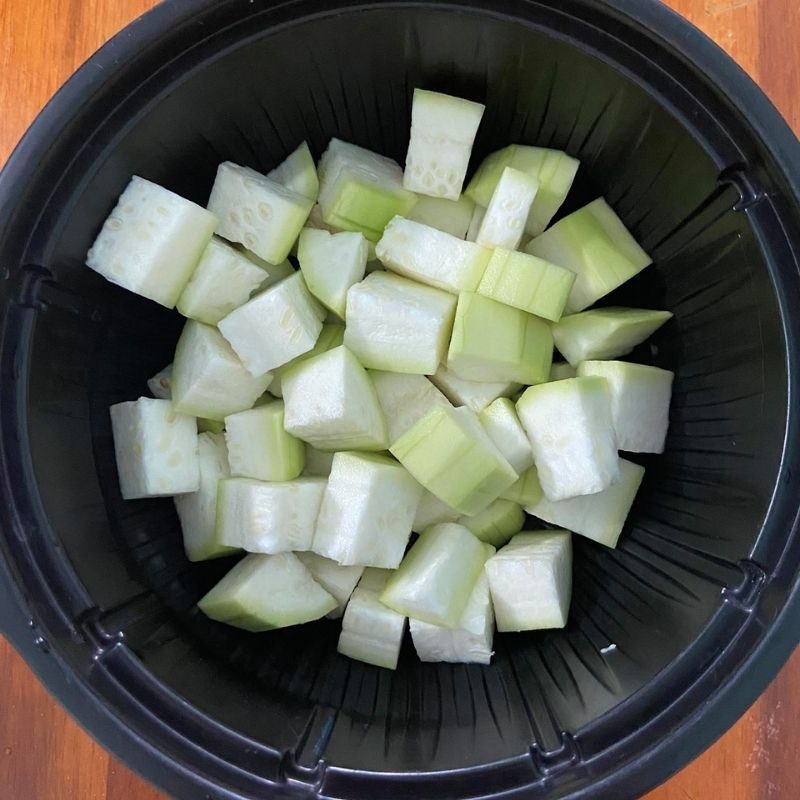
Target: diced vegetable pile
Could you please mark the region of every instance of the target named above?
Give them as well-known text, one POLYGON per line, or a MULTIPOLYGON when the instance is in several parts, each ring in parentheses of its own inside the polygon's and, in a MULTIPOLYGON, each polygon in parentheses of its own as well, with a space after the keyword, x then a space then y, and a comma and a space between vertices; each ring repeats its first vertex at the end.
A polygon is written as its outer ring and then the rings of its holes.
POLYGON ((174 496, 188 559, 197 561, 247 553, 198 605, 211 618, 255 633, 329 617, 341 619, 340 653, 385 668, 395 669, 407 622, 421 660, 490 663, 494 630, 505 632, 565 627, 570 607, 573 533, 615 548, 645 470, 618 453, 661 453, 667 432, 673 373, 621 360, 672 316, 662 310, 591 306, 652 263, 603 197, 551 224, 571 188, 579 162, 561 151, 515 144, 487 156, 463 190, 483 105, 434 92, 415 90, 406 170, 389 158, 334 138, 316 165, 305 142, 267 176, 231 162, 220 164, 206 210, 143 178, 133 177, 88 254, 87 265, 113 282, 187 317, 172 363, 148 382, 153 397, 114 405, 111 414, 121 493, 125 499, 174 496), (526 529, 526 513, 556 528, 535 522, 526 529), (566 359, 553 364, 554 348, 566 359))

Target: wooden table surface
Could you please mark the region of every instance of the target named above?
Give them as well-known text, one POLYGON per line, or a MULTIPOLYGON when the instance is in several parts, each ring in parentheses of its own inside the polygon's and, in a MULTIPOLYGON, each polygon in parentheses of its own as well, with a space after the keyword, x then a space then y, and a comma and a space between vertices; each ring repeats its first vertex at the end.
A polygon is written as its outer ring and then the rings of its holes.
MULTIPOLYGON (((0 638, 0 675, 3 681, 3 697, 0 709, 0 800, 157 800, 163 796, 130 772, 88 737, 47 693, 9 645, 0 638)), ((156 3, 152 0, 0 0, 0 164, 4 160, 42 105, 83 60, 124 25, 156 3)), ((800 795, 800 649, 771 686, 731 731, 686 769, 649 796, 646 800, 796 800, 800 795)), ((756 79, 796 130, 800 131, 800 47, 799 0, 667 0, 669 4, 714 38, 756 79)))

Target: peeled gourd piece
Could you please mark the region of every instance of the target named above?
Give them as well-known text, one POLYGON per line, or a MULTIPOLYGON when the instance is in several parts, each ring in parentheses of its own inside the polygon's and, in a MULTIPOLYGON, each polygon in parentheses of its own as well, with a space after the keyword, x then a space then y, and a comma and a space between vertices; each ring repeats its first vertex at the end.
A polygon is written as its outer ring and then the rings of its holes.
POLYGON ((673 316, 672 312, 652 310, 615 307, 607 307, 565 316, 552 327, 555 345, 572 367, 576 368, 582 361, 612 359, 629 353, 634 347, 647 339, 673 316))
POLYGON ((413 96, 410 138, 403 181, 406 189, 426 195, 454 200, 459 199, 468 167, 473 144, 485 108, 482 104, 440 93, 416 88, 413 96))
POLYGON ((228 162, 220 164, 207 206, 219 219, 216 233, 229 241, 241 244, 257 256, 272 264, 280 264, 286 260, 311 210, 314 201, 259 173, 253 169, 228 162))
POLYGON ((343 341, 366 368, 413 374, 433 374, 446 353, 455 314, 456 298, 449 293, 385 272, 375 272, 349 290, 347 298, 347 323, 343 341))
POLYGON ((610 393, 607 382, 602 378, 579 377, 528 388, 517 403, 517 412, 530 440, 540 483, 546 497, 552 501, 601 492, 619 479, 619 460, 611 413, 610 393))
POLYGON ((334 456, 316 527, 313 542, 313 551, 344 565, 357 565, 392 569, 399 566, 408 543, 416 510, 423 490, 401 465, 386 456, 368 453, 339 452, 334 456))
POLYGON ((602 197, 562 219, 542 234, 534 238, 525 248, 526 252, 568 269, 577 275, 566 305, 567 314, 582 311, 627 281, 653 262, 650 256, 641 248, 616 214, 602 197))
POLYGON ((537 502, 526 506, 526 512, 552 524, 559 525, 611 548, 615 548, 623 529, 624 524, 644 475, 644 468, 624 459, 620 459, 620 480, 602 492, 573 498, 556 502, 552 502, 543 497, 537 502))
POLYGON ((400 217, 395 217, 388 224, 376 246, 376 256, 386 268, 407 278, 456 294, 462 291, 476 291, 492 253, 491 249, 461 239, 426 225, 400 217))
POLYGON ((454 523, 445 523, 427 528, 412 546, 399 567, 390 577, 380 596, 380 601, 400 614, 437 625, 453 628, 458 624, 470 598, 486 561, 494 552, 494 548, 480 541, 464 526, 454 523))
POLYGON ((371 377, 347 347, 341 346, 302 362, 283 375, 283 393, 285 406, 284 425, 289 433, 320 450, 385 450, 389 444, 386 424, 371 377))
POLYGON ((337 601, 314 580, 311 574, 294 553, 287 552, 273 555, 253 554, 243 559, 209 592, 198 603, 198 608, 211 619, 252 632, 258 632, 306 623, 325 616, 337 607, 337 601))
POLYGON ((516 481, 518 476, 485 432, 475 414, 469 409, 437 406, 431 410, 390 447, 390 451, 406 468, 416 480, 445 503, 463 514, 474 515, 481 511, 516 481))
POLYGON ((459 296, 447 358, 447 367, 459 377, 468 380, 488 382, 508 381, 531 385, 546 382, 549 378, 553 352, 553 337, 548 323, 527 313, 474 293, 462 292, 459 296))
POLYGON ((195 418, 176 412, 169 400, 142 398, 136 401, 124 402, 111 406, 110 413, 121 495, 126 500, 174 495, 199 491, 198 436, 195 418))
POLYGON ((314 347, 322 329, 323 310, 307 289, 302 274, 298 272, 269 288, 229 314, 218 323, 219 330, 251 373, 257 375, 274 369, 309 351, 314 347))
POLYGON ((572 592, 572 549, 571 534, 567 531, 547 531, 520 533, 486 562, 486 568, 498 631, 505 632, 559 628, 566 627, 572 592))
POLYGON ((86 265, 111 282, 172 309, 189 281, 219 221, 214 214, 166 189, 135 175, 120 197, 116 206, 107 219, 86 257, 86 265))

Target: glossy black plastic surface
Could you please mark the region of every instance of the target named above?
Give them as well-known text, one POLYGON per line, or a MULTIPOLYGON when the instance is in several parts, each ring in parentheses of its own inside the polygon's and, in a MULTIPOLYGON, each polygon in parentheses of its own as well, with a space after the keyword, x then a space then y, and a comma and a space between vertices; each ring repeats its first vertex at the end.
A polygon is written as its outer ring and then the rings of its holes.
POLYGON ((478 798, 632 797, 682 765, 741 712, 797 641, 797 372, 800 222, 797 142, 757 89, 700 34, 655 4, 627 2, 349 3, 180 0, 168 2, 118 37, 78 74, 38 121, 0 178, 0 251, 4 310, 0 364, 2 534, 0 538, 0 624, 65 704, 109 747, 179 797, 478 798), (413 86, 439 89, 488 103, 473 161, 511 141, 565 148, 583 162, 569 210, 603 193, 655 259, 655 265, 608 300, 672 310, 676 317, 634 356, 677 371, 667 453, 652 460, 620 549, 611 552, 584 540, 577 542, 574 605, 566 632, 498 636, 491 667, 420 664, 407 644, 395 674, 337 657, 335 622, 255 636, 209 622, 193 606, 227 564, 188 565, 170 501, 123 502, 117 488, 108 405, 144 393, 146 379, 169 361, 182 321, 174 315, 104 282, 82 265, 85 252, 131 173, 139 174, 204 204, 219 160, 228 159, 267 171, 305 138, 317 156, 333 134, 404 159, 413 86))

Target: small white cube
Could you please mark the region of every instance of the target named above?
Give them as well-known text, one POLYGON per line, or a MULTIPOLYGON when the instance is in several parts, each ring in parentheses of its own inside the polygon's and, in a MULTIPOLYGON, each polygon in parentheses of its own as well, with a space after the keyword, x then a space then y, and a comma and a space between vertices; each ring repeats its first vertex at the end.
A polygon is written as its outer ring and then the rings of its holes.
POLYGON ((254 375, 262 374, 274 369, 311 350, 320 334, 325 313, 307 289, 302 274, 296 273, 256 296, 232 312, 218 323, 218 328, 249 371, 254 375))
POLYGON ((312 208, 314 201, 249 168, 225 161, 219 167, 207 208, 219 217, 218 234, 228 240, 242 244, 249 250, 271 264, 279 264, 287 258, 312 208))
POLYGON ((533 454, 530 443, 517 414, 514 403, 509 398, 498 398, 479 414, 480 421, 490 438, 516 472, 520 475, 534 465, 533 454))
POLYGON ((190 562, 202 561, 231 554, 236 550, 219 544, 216 539, 216 506, 218 482, 230 476, 226 446, 223 435, 205 432, 198 435, 198 456, 200 476, 199 491, 178 495, 174 499, 176 509, 181 525, 185 552, 190 562))
POLYGON ((111 282, 172 309, 189 280, 214 232, 218 219, 214 214, 158 185, 134 175, 87 255, 87 265, 111 282))
POLYGON ((385 450, 389 445, 385 422, 373 384, 368 374, 348 348, 340 346, 327 352, 308 359, 293 368, 284 376, 282 388, 285 406, 284 425, 289 433, 321 450, 385 450))
POLYGON ((489 589, 488 579, 484 570, 479 577, 457 627, 451 629, 414 619, 409 620, 412 639, 419 658, 424 662, 475 663, 486 664, 491 663, 494 628, 494 614, 489 589))
POLYGON ((340 319, 345 319, 347 291, 364 278, 369 248, 364 236, 357 232, 343 232, 332 234, 324 230, 306 228, 301 232, 298 242, 297 256, 300 268, 310 292, 327 308, 340 319))
POLYGON ((276 401, 261 404, 254 408, 225 417, 225 436, 231 473, 232 477, 246 477, 264 481, 290 481, 298 477, 303 470, 305 458, 305 448, 302 442, 285 431, 284 424, 284 407, 282 402, 276 401))
POLYGON ((446 292, 385 272, 374 272, 348 290, 344 342, 366 368, 413 374, 434 374, 445 356, 452 329, 456 306, 456 297, 446 292))
POLYGON ((492 248, 505 248, 509 250, 516 250, 520 243, 532 204, 539 189, 539 181, 526 173, 507 166, 502 173, 480 226, 476 239, 477 244, 492 248))
POLYGON ((387 423, 390 444, 396 441, 434 406, 438 405, 447 406, 451 405, 445 396, 423 375, 408 374, 380 371, 374 371, 370 374, 387 423))
POLYGON ((466 380, 462 379, 442 364, 433 376, 429 377, 431 381, 455 406, 465 406, 478 413, 483 410, 499 397, 509 397, 517 393, 521 389, 521 384, 510 382, 485 382, 466 380))
POLYGON ((485 107, 481 104, 441 93, 418 89, 414 90, 410 139, 404 175, 404 188, 426 195, 457 200, 460 196, 474 141, 485 107))
POLYGON ((610 393, 605 379, 594 377, 579 377, 529 387, 517 403, 518 415, 530 440, 542 490, 548 499, 555 502, 578 496, 601 492, 620 479, 619 460, 611 412, 610 393))
POLYGON ((656 367, 619 361, 585 361, 578 366, 579 377, 595 376, 605 378, 610 389, 612 417, 619 450, 635 453, 663 453, 669 422, 669 413, 674 373, 656 367))
POLYGON ((167 496, 199 491, 198 437, 196 419, 175 412, 169 400, 142 398, 136 401, 124 402, 112 406, 110 411, 120 487, 123 498, 128 499, 167 496))
POLYGON ((338 652, 348 657, 388 669, 396 669, 405 629, 406 618, 380 602, 379 597, 391 573, 389 571, 367 568, 358 586, 352 594, 342 621, 342 629, 338 645, 338 652))
POLYGON ((498 632, 512 632, 566 627, 572 593, 572 553, 571 534, 567 531, 546 531, 520 533, 486 562, 485 569, 488 577, 498 632))
POLYGON ((323 478, 302 478, 292 481, 271 483, 242 478, 233 478, 219 482, 217 502, 217 532, 219 541, 225 545, 241 548, 249 552, 274 554, 283 552, 310 550, 325 483, 323 478))
POLYGON ((345 566, 310 551, 296 552, 297 557, 306 567, 318 583, 336 599, 339 605, 336 609, 328 614, 329 618, 336 619, 342 616, 349 600, 364 571, 364 567, 358 566, 345 566))
POLYGON ((399 566, 409 540, 417 507, 423 492, 422 488, 400 464, 385 456, 364 453, 340 452, 334 456, 332 468, 324 494, 313 540, 313 551, 344 565, 360 565, 392 569, 399 566))
POLYGON ((526 505, 526 512, 546 522, 563 527, 612 548, 616 547, 620 536, 645 472, 644 467, 620 458, 620 480, 603 491, 593 494, 576 497, 558 502, 552 502, 543 497, 538 498, 534 503, 526 505))
POLYGON ((222 239, 214 238, 207 246, 196 269, 177 302, 177 309, 182 315, 214 326, 226 315, 247 301, 253 292, 269 281, 271 274, 222 239))
POLYGON ((177 345, 171 383, 172 399, 176 411, 193 416, 222 421, 228 415, 251 408, 259 397, 263 395, 272 379, 271 373, 254 376, 246 368, 217 329, 199 322, 187 321, 177 345))

